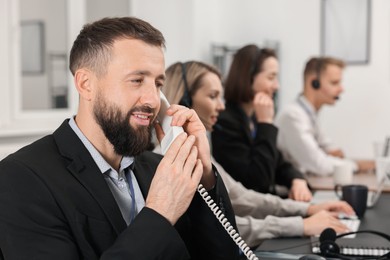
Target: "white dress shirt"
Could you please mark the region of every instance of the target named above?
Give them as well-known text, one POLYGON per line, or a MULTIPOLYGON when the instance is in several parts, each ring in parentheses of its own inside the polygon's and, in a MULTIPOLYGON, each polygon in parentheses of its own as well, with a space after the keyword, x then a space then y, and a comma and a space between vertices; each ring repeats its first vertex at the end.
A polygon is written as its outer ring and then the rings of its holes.
POLYGON ((335 166, 339 165, 344 162, 352 164, 354 170, 358 170, 356 163, 348 159, 343 159, 329 155, 327 152, 337 148, 323 132, 319 126, 318 115, 311 103, 302 95, 297 98, 296 102, 289 105, 278 114, 274 123, 279 129, 277 140, 277 146, 284 155, 286 160, 290 161, 294 166, 304 173, 311 173, 319 175, 329 175, 333 173, 335 166))

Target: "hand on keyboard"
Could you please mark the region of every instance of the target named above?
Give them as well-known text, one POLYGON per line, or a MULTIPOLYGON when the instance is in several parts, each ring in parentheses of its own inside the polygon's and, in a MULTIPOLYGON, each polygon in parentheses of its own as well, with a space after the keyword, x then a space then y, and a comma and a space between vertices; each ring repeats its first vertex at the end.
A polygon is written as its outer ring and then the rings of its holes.
POLYGON ((349 232, 349 228, 345 225, 336 217, 330 212, 323 210, 303 220, 304 224, 304 235, 309 236, 315 236, 320 234, 324 229, 329 228, 329 227, 334 229, 337 233, 344 233, 349 232))
MULTIPOLYGON (((360 220, 358 218, 352 219, 344 218, 339 220, 345 225, 346 226, 347 226, 350 231, 348 232, 354 232, 358 231, 360 224, 360 220)), ((356 234, 353 234, 345 236, 342 238, 355 238, 356 236, 356 234)), ((337 235, 341 234, 342 233, 338 233, 337 235)))
POLYGON ((316 204, 311 204, 308 209, 307 213, 309 216, 322 210, 327 210, 325 211, 331 212, 337 217, 339 213, 343 212, 345 217, 346 216, 351 216, 355 215, 355 213, 353 209, 349 204, 344 201, 326 201, 328 202, 324 202, 316 204))
POLYGON ((330 201, 317 204, 311 204, 308 209, 307 214, 311 217, 304 219, 304 235, 311 236, 319 235, 324 229, 328 228, 332 228, 338 233, 343 233, 350 232, 349 228, 344 224, 340 220, 338 217, 340 212, 343 212, 343 217, 351 217, 355 216, 355 212, 349 204, 344 201, 330 201))
MULTIPOLYGON (((339 218, 339 221, 343 224, 348 228, 348 231, 342 232, 338 232, 337 235, 338 235, 349 232, 354 232, 358 231, 360 224, 360 220, 356 217, 352 216, 352 218, 339 218)), ((345 236, 342 238, 355 238, 356 236, 356 234, 353 234, 345 236)), ((319 238, 319 234, 315 236, 319 238)))

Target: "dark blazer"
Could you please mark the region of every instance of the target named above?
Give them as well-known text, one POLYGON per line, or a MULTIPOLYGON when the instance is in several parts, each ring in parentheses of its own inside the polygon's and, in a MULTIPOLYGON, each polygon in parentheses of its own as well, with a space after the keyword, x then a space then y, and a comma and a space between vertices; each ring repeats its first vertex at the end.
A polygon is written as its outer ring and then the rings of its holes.
POLYGON ((256 135, 252 137, 249 125, 249 119, 239 105, 228 102, 226 104, 226 110, 222 111, 218 119, 218 125, 212 133, 212 148, 214 157, 235 180, 239 181, 246 187, 262 193, 275 193, 275 183, 290 188, 294 178, 303 178, 303 175, 289 163, 285 161, 276 146, 277 129, 274 125, 265 123, 256 123, 257 130, 256 135))
MULTIPOLYGON (((53 134, 45 137, 9 156, 0 162, 0 248, 5 259, 151 259, 235 259, 239 256, 237 247, 199 195, 196 193, 188 210, 179 220, 174 227, 163 217, 152 209, 145 207, 141 210, 131 225, 127 227, 116 202, 100 171, 89 153, 66 120, 53 134)), ((150 152, 146 152, 135 158, 134 172, 145 199, 155 171, 162 157, 150 152)), ((210 192, 214 199, 223 209, 230 222, 235 226, 233 211, 225 187, 218 175, 216 187, 210 192)))

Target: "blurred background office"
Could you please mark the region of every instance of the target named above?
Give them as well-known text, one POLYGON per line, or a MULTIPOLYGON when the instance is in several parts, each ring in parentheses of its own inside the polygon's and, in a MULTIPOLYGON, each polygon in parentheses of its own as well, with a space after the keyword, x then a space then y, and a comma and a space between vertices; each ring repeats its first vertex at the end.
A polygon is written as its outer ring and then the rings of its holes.
POLYGON ((336 0, 332 0, 181 0, 0 0, 0 159, 22 146, 53 131, 64 119, 75 113, 78 97, 73 86, 73 80, 67 69, 69 50, 75 37, 85 23, 107 16, 123 16, 132 15, 144 19, 162 31, 167 40, 166 59, 167 66, 178 60, 199 60, 209 63, 218 63, 223 73, 229 63, 229 58, 236 48, 251 43, 276 49, 280 62, 280 89, 276 102, 279 109, 294 100, 301 90, 303 79, 302 74, 303 66, 309 57, 325 54, 329 46, 347 53, 347 67, 344 73, 343 83, 345 90, 336 106, 323 109, 321 123, 328 135, 343 148, 349 158, 373 158, 373 141, 383 139, 390 134, 390 47, 390 0, 336 0), (337 18, 347 17, 349 21, 356 21, 349 24, 337 18), (336 46, 329 40, 338 39, 336 46), (350 50, 357 51, 348 56, 350 50), (335 28, 336 34, 328 28, 335 28))

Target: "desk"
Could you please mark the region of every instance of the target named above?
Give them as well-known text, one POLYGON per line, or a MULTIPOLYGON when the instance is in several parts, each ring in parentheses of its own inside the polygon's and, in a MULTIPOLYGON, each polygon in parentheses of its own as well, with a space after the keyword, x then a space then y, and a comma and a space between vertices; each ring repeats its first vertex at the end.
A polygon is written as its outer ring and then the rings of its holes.
MULTIPOLYGON (((365 216, 361 219, 359 230, 372 230, 379 231, 386 234, 390 234, 390 193, 382 193, 382 194, 376 205, 372 208, 366 210, 365 216)), ((275 251, 284 253, 297 254, 311 254, 311 249, 310 238, 279 238, 264 241, 258 249, 264 251, 275 251)), ((357 234, 357 238, 367 237, 368 239, 373 238, 378 238, 378 236, 371 234, 357 234)), ((390 245, 390 242, 387 243, 390 245)))
MULTIPOLYGON (((307 178, 308 183, 309 183, 314 190, 333 190, 334 188, 333 176, 326 176, 308 175, 307 178)), ((371 190, 375 190, 377 186, 375 173, 355 173, 353 177, 353 183, 351 184, 360 184, 367 185, 370 191, 371 190)), ((383 192, 390 192, 390 185, 388 182, 384 188, 383 192)))

